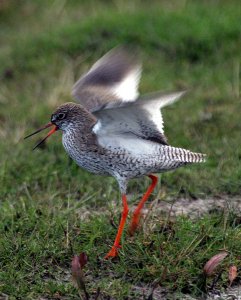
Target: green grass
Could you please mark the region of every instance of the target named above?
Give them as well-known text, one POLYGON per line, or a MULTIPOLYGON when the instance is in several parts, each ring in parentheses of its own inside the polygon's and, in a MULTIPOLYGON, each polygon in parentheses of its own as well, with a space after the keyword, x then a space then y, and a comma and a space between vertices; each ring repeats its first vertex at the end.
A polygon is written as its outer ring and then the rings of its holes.
MULTIPOLYGON (((186 89, 190 91, 180 102, 164 110, 165 128, 170 144, 209 154, 206 164, 184 168, 162 175, 159 187, 169 197, 212 197, 226 195, 230 197, 240 195, 241 185, 241 134, 239 89, 240 85, 240 12, 237 8, 239 1, 175 1, 171 4, 167 1, 152 1, 151 5, 143 1, 28 1, 6 1, 0 2, 0 136, 1 140, 0 151, 0 290, 12 299, 36 299, 40 297, 78 299, 78 293, 69 279, 71 259, 74 253, 86 252, 89 259, 85 269, 87 289, 93 295, 99 286, 102 297, 140 299, 134 287, 149 287, 148 296, 153 285, 158 284, 178 293, 190 293, 195 296, 204 293, 219 273, 224 271, 216 286, 224 288, 228 285, 227 268, 232 263, 240 266, 240 217, 233 211, 216 212, 194 221, 185 216, 174 221, 154 214, 146 222, 144 228, 135 238, 124 237, 119 261, 106 262, 102 259, 114 239, 116 228, 110 226, 111 218, 117 226, 121 207, 117 185, 114 179, 94 176, 82 170, 69 160, 62 147, 60 134, 54 135, 45 148, 32 152, 33 141, 23 141, 23 136, 46 123, 56 106, 67 101, 71 101, 70 92, 72 84, 101 55, 118 44, 127 43, 139 48, 143 57, 144 67, 141 88, 142 93, 158 90, 175 90, 186 89), (205 282, 202 271, 205 262, 220 249, 228 250, 229 254, 214 276, 205 282)), ((147 186, 148 180, 140 179, 130 183, 129 188, 132 196, 129 202, 134 205, 147 186)))
MULTIPOLYGON (((231 263, 237 265, 240 258, 240 225, 238 225, 238 218, 230 212, 226 216, 213 214, 197 221, 192 221, 185 217, 179 218, 174 222, 156 217, 152 217, 147 220, 145 230, 133 238, 127 237, 123 243, 123 248, 120 252, 120 259, 113 262, 103 261, 103 257, 114 238, 116 229, 109 225, 112 217, 114 224, 118 224, 118 215, 107 211, 90 214, 81 201, 71 198, 64 200, 57 196, 54 201, 55 205, 48 206, 44 203, 35 203, 26 190, 26 196, 21 198, 14 208, 7 202, 3 207, 4 216, 1 231, 5 233, 1 245, 2 280, 8 282, 4 287, 4 292, 15 297, 19 295, 32 295, 33 299, 39 294, 51 297, 56 292, 63 296, 70 295, 75 299, 76 293, 69 279, 70 264, 73 254, 84 251, 88 255, 89 260, 85 269, 87 287, 92 296, 100 286, 101 295, 109 295, 121 299, 131 293, 131 286, 153 285, 157 282, 179 292, 190 292, 197 295, 205 291, 205 283, 202 268, 208 259, 222 249, 227 249, 230 254, 221 267, 226 271, 231 263), (108 289, 110 283, 112 288, 108 289)), ((228 283, 227 272, 223 272, 223 282, 228 283)), ((207 282, 213 282, 212 278, 207 282)))

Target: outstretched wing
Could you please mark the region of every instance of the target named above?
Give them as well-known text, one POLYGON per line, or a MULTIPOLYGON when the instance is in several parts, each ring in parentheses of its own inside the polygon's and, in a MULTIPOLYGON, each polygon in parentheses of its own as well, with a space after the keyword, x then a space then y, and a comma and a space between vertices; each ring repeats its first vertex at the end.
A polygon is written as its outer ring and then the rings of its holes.
POLYGON ((164 133, 163 120, 160 109, 178 100, 185 92, 176 92, 178 93, 166 94, 156 93, 139 99, 135 102, 123 103, 121 107, 97 111, 94 114, 98 120, 93 130, 98 137, 116 136, 117 137, 126 134, 132 134, 139 138, 148 140, 167 145, 167 140, 164 133))
POLYGON ((110 51, 95 63, 88 72, 77 81, 73 87, 72 94, 85 108, 91 112, 94 112, 103 109, 119 106, 124 102, 128 102, 135 101, 139 95, 138 91, 138 87, 141 75, 141 64, 136 55, 126 48, 122 46, 123 47, 117 47, 110 51))
POLYGON ((98 121, 92 130, 99 136, 109 136, 107 135, 119 136, 127 133, 132 134, 139 138, 149 140, 163 144, 167 144, 167 140, 164 134, 162 115, 160 109, 165 106, 170 104, 177 100, 184 93, 182 92, 164 95, 160 93, 153 94, 143 98, 138 99, 138 89, 141 73, 141 64, 136 54, 124 47, 117 47, 110 51, 94 64, 90 70, 77 81, 72 90, 72 94, 78 101, 82 105, 90 112, 94 114, 98 121))

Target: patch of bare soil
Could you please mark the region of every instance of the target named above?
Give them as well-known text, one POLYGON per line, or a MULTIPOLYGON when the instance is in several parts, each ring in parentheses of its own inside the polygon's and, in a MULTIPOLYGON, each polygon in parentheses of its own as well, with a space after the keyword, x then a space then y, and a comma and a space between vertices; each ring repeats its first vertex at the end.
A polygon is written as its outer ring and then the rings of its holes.
POLYGON ((236 214, 241 214, 241 196, 231 198, 227 196, 221 196, 223 197, 216 198, 194 199, 187 199, 183 198, 175 200, 165 201, 159 201, 155 204, 155 209, 160 213, 164 213, 169 212, 170 216, 187 215, 191 218, 195 219, 203 215, 216 211, 235 211, 236 214))

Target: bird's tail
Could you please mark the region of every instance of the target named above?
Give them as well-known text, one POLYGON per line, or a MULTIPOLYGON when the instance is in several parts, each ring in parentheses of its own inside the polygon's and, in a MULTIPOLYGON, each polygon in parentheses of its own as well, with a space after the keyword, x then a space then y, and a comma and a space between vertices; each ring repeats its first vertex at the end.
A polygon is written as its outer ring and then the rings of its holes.
POLYGON ((206 161, 206 154, 191 152, 190 150, 182 149, 184 148, 179 148, 168 146, 164 146, 163 149, 164 153, 163 153, 170 161, 184 163, 201 163, 206 161))

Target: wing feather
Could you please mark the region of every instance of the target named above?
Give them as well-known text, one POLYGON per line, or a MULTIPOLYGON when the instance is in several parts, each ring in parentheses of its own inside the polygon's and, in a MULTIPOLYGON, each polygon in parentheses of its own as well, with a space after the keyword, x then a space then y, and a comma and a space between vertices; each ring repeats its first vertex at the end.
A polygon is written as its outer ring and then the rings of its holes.
POLYGON ((126 103, 122 103, 122 106, 117 108, 102 110, 94 113, 97 119, 99 120, 93 129, 98 136, 119 135, 130 133, 142 139, 150 140, 156 142, 167 145, 167 140, 164 133, 162 115, 160 109, 172 103, 182 96, 184 92, 176 92, 178 93, 164 94, 157 93, 139 99, 138 101, 126 103))
POLYGON ((136 54, 124 47, 117 47, 110 51, 95 63, 86 74, 81 77, 75 84, 72 90, 72 94, 78 101, 82 105, 90 112, 94 114, 98 121, 93 130, 98 136, 119 135, 130 133, 139 138, 167 145, 167 141, 164 132, 162 115, 160 109, 171 104, 181 97, 184 92, 180 92, 168 94, 157 93, 138 98, 138 89, 141 73, 141 64, 136 54))
POLYGON ((136 54, 124 47, 117 47, 110 51, 95 63, 88 72, 79 79, 72 88, 72 94, 74 98, 91 112, 97 111, 104 108, 108 108, 118 106, 123 102, 135 101, 139 95, 138 91, 138 87, 141 75, 141 64, 136 54))

